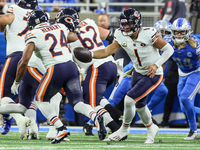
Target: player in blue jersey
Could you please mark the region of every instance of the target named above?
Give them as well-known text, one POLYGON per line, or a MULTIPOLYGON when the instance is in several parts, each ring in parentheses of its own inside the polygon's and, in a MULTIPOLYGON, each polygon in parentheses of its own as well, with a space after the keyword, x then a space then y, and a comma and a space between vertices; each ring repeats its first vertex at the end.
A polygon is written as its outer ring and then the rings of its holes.
POLYGON ((199 137, 197 131, 196 118, 196 114, 199 114, 198 109, 195 109, 194 104, 195 97, 200 87, 200 64, 199 59, 200 61, 200 42, 197 37, 191 34, 192 32, 191 26, 189 22, 184 18, 177 18, 173 23, 171 28, 172 34, 173 35, 169 35, 165 36, 165 38, 174 49, 174 53, 171 57, 176 63, 178 67, 179 77, 179 81, 177 87, 177 91, 182 111, 186 114, 189 123, 190 129, 190 131, 188 135, 185 139, 186 140, 191 140, 198 139, 199 137))

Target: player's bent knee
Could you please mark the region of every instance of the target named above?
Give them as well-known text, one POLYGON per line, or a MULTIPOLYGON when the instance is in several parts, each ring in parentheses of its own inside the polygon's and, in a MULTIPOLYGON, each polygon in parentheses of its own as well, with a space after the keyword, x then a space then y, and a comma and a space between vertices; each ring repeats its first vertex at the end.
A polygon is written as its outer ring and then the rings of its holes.
POLYGON ((126 106, 134 105, 136 103, 133 98, 132 98, 127 95, 125 97, 125 102, 124 102, 126 106))

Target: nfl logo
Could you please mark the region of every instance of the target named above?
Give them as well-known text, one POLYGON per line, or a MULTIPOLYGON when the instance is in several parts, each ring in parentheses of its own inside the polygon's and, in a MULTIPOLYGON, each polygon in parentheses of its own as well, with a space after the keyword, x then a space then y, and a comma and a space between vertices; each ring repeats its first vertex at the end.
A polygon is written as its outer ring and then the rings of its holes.
POLYGON ((40 23, 40 21, 37 17, 37 19, 35 19, 35 23, 38 24, 40 23))

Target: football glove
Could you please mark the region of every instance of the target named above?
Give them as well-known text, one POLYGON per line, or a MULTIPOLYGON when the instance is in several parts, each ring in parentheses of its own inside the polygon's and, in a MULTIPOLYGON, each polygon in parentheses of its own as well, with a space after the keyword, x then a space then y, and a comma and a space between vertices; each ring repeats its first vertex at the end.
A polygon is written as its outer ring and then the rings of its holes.
POLYGON ((18 93, 18 89, 20 84, 20 82, 18 82, 14 81, 12 86, 11 89, 11 93, 15 95, 19 94, 18 93))

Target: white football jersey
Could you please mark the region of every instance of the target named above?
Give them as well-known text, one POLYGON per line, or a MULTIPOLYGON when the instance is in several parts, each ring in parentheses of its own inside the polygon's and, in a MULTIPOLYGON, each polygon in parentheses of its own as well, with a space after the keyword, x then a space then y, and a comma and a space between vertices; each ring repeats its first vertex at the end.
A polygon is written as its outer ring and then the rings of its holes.
POLYGON ((32 55, 28 63, 28 66, 31 67, 37 68, 43 75, 46 71, 46 69, 43 64, 40 58, 39 58, 34 54, 36 53, 32 53, 32 55))
POLYGON ((25 38, 25 41, 27 45, 29 42, 33 42, 35 45, 35 49, 34 51, 37 57, 39 57, 42 61, 46 69, 47 69, 53 65, 69 61, 70 60, 72 60, 72 56, 71 51, 68 47, 67 42, 67 38, 69 31, 66 27, 65 25, 59 23, 51 26, 47 26, 44 23, 42 28, 37 28, 28 32, 25 38))
POLYGON ((6 49, 7 55, 9 55, 14 52, 19 51, 23 51, 25 47, 25 44, 24 39, 27 32, 28 32, 27 21, 28 16, 32 10, 28 9, 24 9, 20 7, 17 5, 14 4, 8 7, 7 13, 13 13, 15 15, 15 19, 14 20, 11 24, 6 26, 6 35, 7 45, 6 49))
MULTIPOLYGON (((72 43, 70 43, 70 46, 71 50, 72 50, 77 47, 83 47, 89 50, 90 51, 95 51, 100 49, 104 49, 105 47, 101 39, 100 38, 100 34, 98 28, 98 27, 94 21, 90 19, 86 19, 82 21, 81 20, 80 26, 81 26, 80 30, 80 34, 76 35, 78 36, 78 40, 72 43)), ((114 58, 111 56, 106 57, 108 58, 98 59, 94 59, 94 57, 90 63, 84 63, 77 60, 74 55, 74 59, 80 67, 85 69, 87 72, 88 67, 92 65, 93 64, 95 68, 96 68, 102 64, 109 61, 113 61, 114 63, 114 58)))
MULTIPOLYGON (((157 30, 155 28, 151 27, 142 27, 139 32, 138 37, 138 38, 134 40, 132 39, 128 36, 123 36, 123 35, 120 29, 117 29, 114 34, 114 37, 115 39, 121 47, 125 50, 133 62, 136 72, 137 72, 143 75, 146 75, 149 69, 144 69, 149 65, 155 64, 155 63, 160 57, 159 51, 153 45, 153 43, 157 40, 158 36, 157 30)), ((156 75, 160 75, 163 74, 163 70, 161 66, 157 69, 156 74, 156 75)))

